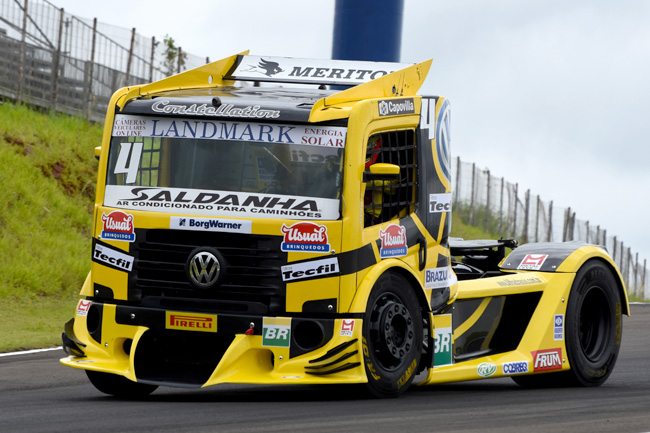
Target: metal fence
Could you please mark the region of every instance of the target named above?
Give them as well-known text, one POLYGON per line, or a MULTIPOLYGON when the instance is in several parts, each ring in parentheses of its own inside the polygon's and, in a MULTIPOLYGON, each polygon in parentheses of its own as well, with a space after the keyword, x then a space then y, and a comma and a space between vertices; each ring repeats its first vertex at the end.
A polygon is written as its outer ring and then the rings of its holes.
POLYGON ((460 212, 471 225, 483 228, 487 232, 499 234, 504 237, 516 237, 520 243, 533 242, 559 242, 575 240, 605 246, 612 257, 619 267, 628 289, 628 293, 642 299, 650 300, 650 291, 648 283, 647 260, 640 261, 639 255, 615 236, 608 234, 607 230, 584 220, 576 219, 576 214, 569 208, 554 207, 553 201, 544 201, 537 195, 533 195, 530 190, 521 191, 517 184, 513 184, 491 174, 489 170, 479 168, 473 163, 461 162, 460 158, 456 158, 452 168, 454 184, 453 191, 453 203, 455 211, 460 212))
POLYGON ((153 37, 145 37, 137 33, 135 28, 127 29, 85 19, 69 14, 45 0, 0 0, 0 95, 17 101, 98 121, 104 120, 106 107, 113 92, 121 87, 160 79, 172 73, 202 65, 210 60, 179 51, 183 61, 171 65, 167 62, 164 44, 153 37))

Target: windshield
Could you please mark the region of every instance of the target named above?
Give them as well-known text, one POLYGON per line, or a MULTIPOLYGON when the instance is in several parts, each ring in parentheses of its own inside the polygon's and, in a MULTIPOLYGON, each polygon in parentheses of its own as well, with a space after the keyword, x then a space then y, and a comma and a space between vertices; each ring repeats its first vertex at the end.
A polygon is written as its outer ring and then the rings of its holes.
POLYGON ((175 213, 232 216, 279 217, 292 219, 339 219, 339 203, 342 184, 342 164, 346 129, 341 127, 320 127, 231 121, 157 118, 125 115, 116 115, 109 153, 105 200, 107 206, 175 213))

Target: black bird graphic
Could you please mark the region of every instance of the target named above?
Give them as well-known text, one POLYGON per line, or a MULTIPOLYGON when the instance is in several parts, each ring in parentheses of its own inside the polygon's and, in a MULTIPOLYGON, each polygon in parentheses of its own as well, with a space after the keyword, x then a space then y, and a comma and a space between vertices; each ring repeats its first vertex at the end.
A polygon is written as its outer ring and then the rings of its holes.
POLYGON ((271 77, 276 74, 284 71, 280 68, 278 63, 276 62, 267 61, 263 59, 262 58, 258 65, 259 67, 260 68, 266 71, 265 75, 271 77))

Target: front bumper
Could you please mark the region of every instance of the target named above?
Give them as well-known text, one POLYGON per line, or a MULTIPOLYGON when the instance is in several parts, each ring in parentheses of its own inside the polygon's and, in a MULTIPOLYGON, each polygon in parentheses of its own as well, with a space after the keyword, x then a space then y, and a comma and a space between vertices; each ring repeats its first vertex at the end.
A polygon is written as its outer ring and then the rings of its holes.
POLYGON ((362 383, 367 381, 363 365, 361 341, 362 320, 351 318, 270 317, 232 314, 208 314, 201 312, 176 311, 82 301, 79 302, 75 318, 66 325, 63 342, 68 357, 61 359, 61 363, 68 366, 120 375, 137 382, 182 387, 202 387, 224 383, 289 383, 312 384, 335 383, 362 383))

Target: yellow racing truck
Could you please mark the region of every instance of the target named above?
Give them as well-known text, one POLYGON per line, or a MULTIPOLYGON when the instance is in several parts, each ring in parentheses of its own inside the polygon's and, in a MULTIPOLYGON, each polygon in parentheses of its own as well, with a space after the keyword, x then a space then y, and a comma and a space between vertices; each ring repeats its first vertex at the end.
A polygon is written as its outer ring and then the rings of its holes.
POLYGON ((623 314, 629 314, 626 291, 617 267, 603 247, 572 242, 517 245, 513 239, 471 241, 450 238, 452 187, 450 172, 450 103, 443 97, 417 95, 432 61, 413 64, 340 61, 254 56, 246 52, 149 84, 119 89, 109 103, 101 146, 95 150, 100 162, 94 212, 90 273, 82 287, 74 318, 65 325, 63 365, 85 370, 92 384, 103 393, 127 398, 147 395, 159 386, 204 387, 224 383, 273 384, 364 384, 375 397, 397 397, 414 382, 422 385, 508 376, 522 386, 574 385, 595 387, 605 381, 615 365, 621 340, 623 314))

